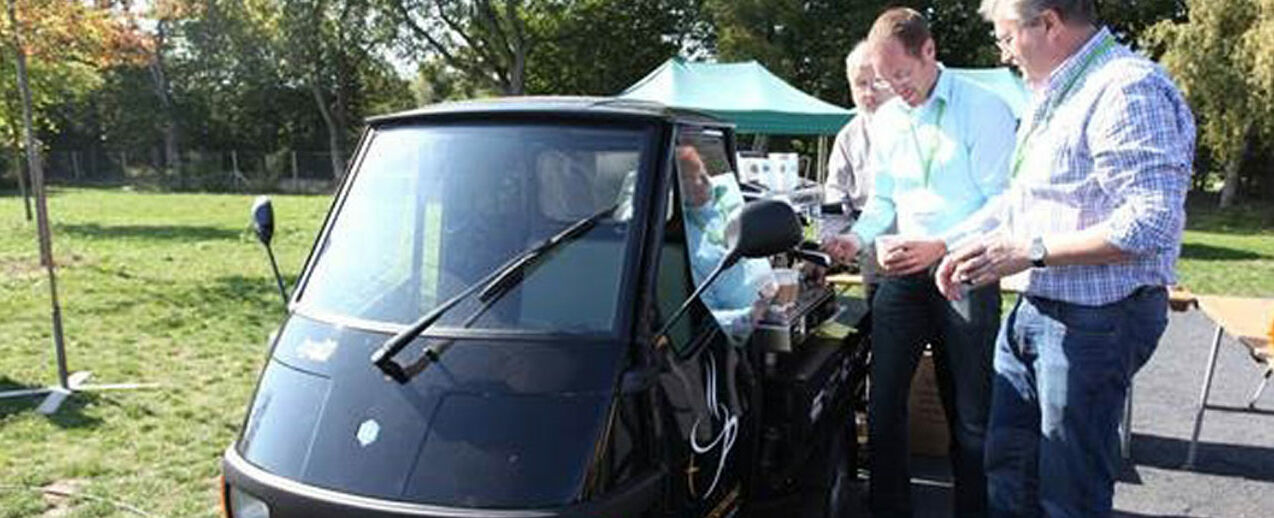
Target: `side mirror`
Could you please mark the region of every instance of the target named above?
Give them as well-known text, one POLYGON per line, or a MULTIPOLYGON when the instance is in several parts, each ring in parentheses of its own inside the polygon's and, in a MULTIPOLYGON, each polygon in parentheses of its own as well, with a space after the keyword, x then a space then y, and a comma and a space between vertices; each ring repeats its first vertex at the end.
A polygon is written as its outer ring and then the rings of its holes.
POLYGON ((274 220, 271 199, 267 196, 263 195, 256 198, 251 209, 251 213, 255 232, 258 238, 267 248, 271 242, 274 229, 274 220))
POLYGON ((275 278, 277 286, 286 308, 289 299, 284 282, 278 269, 276 260, 272 251, 271 244, 274 228, 274 220, 271 199, 267 196, 263 195, 257 197, 251 209, 251 213, 254 230, 258 238, 266 249, 275 278))
POLYGON ((761 258, 785 252, 797 247, 803 239, 802 227, 795 211, 788 203, 780 200, 766 199, 747 203, 735 219, 730 222, 727 232, 732 238, 730 251, 728 255, 731 264, 742 258, 761 258))

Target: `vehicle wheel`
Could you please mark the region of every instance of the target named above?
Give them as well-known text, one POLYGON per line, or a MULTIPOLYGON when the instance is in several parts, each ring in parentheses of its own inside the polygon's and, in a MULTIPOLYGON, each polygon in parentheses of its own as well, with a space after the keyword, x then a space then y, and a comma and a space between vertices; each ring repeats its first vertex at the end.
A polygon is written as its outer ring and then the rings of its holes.
POLYGON ((812 518, 841 518, 854 516, 858 510, 857 455, 857 442, 853 427, 847 422, 828 437, 825 447, 813 463, 812 478, 806 487, 807 501, 812 503, 806 515, 812 518))

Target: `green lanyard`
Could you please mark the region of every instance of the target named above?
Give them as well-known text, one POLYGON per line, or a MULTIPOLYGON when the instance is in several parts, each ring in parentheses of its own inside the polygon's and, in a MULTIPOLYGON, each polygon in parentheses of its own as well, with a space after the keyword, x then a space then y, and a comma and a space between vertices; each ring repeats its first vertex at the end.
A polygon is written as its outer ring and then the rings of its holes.
POLYGON ((930 148, 927 154, 922 151, 916 131, 915 121, 910 121, 911 134, 917 153, 922 161, 924 186, 929 187, 932 162, 938 152, 938 148, 941 142, 941 124, 945 111, 945 99, 937 98, 938 109, 935 125, 939 130, 930 141, 930 148))
POLYGON ((1015 149, 1011 173, 1011 178, 1016 178, 1024 161, 1027 149, 1033 136, 1040 130, 1046 128, 1058 106, 1062 103, 1080 78, 1084 77, 1088 73, 1091 66, 1099 56, 1103 55, 1115 46, 1116 41, 1110 34, 1106 34, 1103 40, 1098 47, 1088 54, 1080 68, 1067 82, 1062 88, 1055 101, 1049 104, 1039 121, 1032 121, 1031 127, 1019 137, 1015 149))

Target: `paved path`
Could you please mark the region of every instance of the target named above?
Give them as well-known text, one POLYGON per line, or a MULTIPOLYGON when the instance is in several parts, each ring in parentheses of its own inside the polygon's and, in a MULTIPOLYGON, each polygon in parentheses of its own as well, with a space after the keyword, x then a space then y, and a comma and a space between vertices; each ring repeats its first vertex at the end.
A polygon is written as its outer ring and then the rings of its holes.
MULTIPOLYGON (((1205 419, 1195 470, 1183 469, 1203 372, 1215 326, 1201 311, 1195 310, 1173 314, 1157 353, 1135 378, 1132 458, 1115 490, 1116 517, 1180 516, 1230 518, 1274 518, 1274 388, 1269 389, 1257 404, 1258 413, 1239 411, 1258 380, 1259 370, 1242 346, 1227 337, 1223 340, 1210 400, 1212 404, 1230 407, 1235 410, 1210 410, 1205 419)), ((949 517, 950 475, 945 459, 914 458, 913 487, 917 517, 949 517)))

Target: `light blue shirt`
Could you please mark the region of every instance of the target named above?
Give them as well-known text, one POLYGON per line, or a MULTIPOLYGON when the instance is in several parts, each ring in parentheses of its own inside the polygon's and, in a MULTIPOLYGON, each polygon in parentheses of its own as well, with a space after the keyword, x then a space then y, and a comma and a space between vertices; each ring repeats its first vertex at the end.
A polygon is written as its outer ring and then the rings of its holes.
MULTIPOLYGON (((718 174, 712 178, 712 200, 699 207, 683 204, 692 274, 696 287, 700 286, 728 253, 726 231, 730 220, 744 205, 742 194, 732 174, 718 174)), ((754 329, 752 318, 753 306, 759 299, 762 288, 772 277, 769 260, 761 258, 744 258, 723 272, 703 294, 702 299, 731 342, 741 346, 754 329)), ((688 197, 683 197, 683 203, 688 202, 688 197)))
POLYGON ((1009 106, 995 94, 969 81, 947 72, 939 65, 940 73, 932 92, 924 104, 913 108, 897 97, 879 107, 870 127, 872 141, 868 167, 873 171, 875 185, 862 216, 851 230, 867 246, 896 222, 899 234, 911 237, 937 238, 983 206, 991 198, 1004 191, 1009 182, 1009 166, 1014 146, 1016 121, 1009 106))

